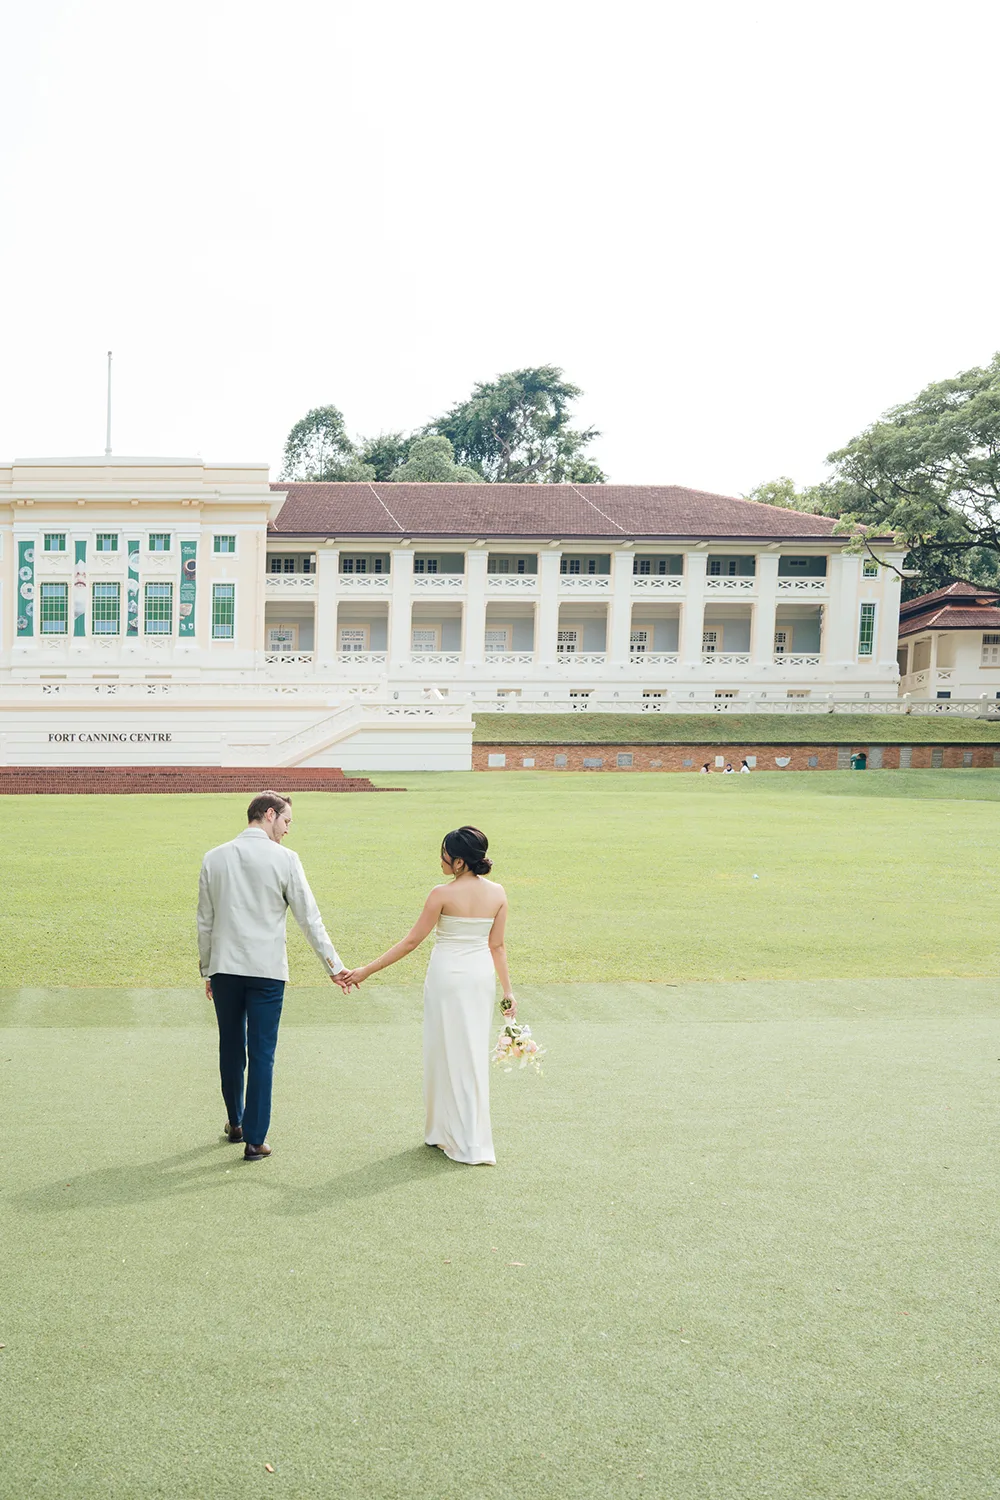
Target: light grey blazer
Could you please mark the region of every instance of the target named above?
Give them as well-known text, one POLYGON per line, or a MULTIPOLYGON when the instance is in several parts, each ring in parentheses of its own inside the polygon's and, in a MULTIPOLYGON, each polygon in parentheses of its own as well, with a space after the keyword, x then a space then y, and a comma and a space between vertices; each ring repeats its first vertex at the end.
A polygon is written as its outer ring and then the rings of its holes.
POLYGON ((204 857, 200 875, 197 917, 200 971, 204 978, 219 973, 287 980, 286 919, 289 908, 329 975, 338 973, 345 967, 330 940, 297 854, 270 839, 262 828, 247 827, 236 839, 210 850, 204 857))

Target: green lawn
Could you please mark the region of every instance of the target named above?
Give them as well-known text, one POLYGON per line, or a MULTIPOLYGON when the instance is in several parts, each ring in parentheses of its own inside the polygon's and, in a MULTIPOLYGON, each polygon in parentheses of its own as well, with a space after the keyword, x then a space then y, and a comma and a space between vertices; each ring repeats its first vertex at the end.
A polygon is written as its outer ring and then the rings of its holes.
POLYGON ((400 796, 297 796, 294 838, 347 957, 358 960, 401 931, 431 879, 439 833, 467 817, 487 826, 514 903, 510 945, 524 1010, 549 1050, 544 1077, 493 1075, 497 1168, 461 1169, 421 1146, 419 976, 425 954, 349 999, 325 986, 299 940, 280 1042, 271 1161, 249 1167, 223 1142, 210 1013, 192 973, 191 907, 200 851, 235 830, 243 798, 8 798, 0 1035, 5 1157, 0 1196, 0 1493, 4 1500, 250 1500, 606 1500, 995 1500, 998 1471, 994 1099, 999 1045, 992 915, 1000 778, 983 771, 752 778, 410 776, 400 796))
POLYGON ((1000 744, 1000 720, 957 719, 949 716, 854 714, 645 714, 595 713, 512 714, 475 710, 474 741, 478 743, 617 744, 853 744, 949 744, 953 743, 1000 744))
MULTIPOLYGON (((995 901, 995 852, 1000 836, 1000 774, 989 771, 820 773, 760 777, 575 776, 524 772, 515 777, 447 774, 404 777, 408 792, 375 796, 298 795, 291 843, 300 853, 335 940, 348 963, 361 963, 404 933, 440 872, 436 855, 443 832, 468 820, 485 828, 512 904, 510 947, 516 978, 536 982, 936 975, 994 973, 1000 963, 1000 925, 983 919, 995 901)), ((0 852, 2 973, 7 984, 173 986, 195 982, 194 898, 201 854, 242 827, 244 796, 7 798, 10 836, 0 852)), ((291 923, 292 979, 315 985, 320 969, 291 923)), ((394 971, 395 980, 418 982, 426 959, 419 953, 394 971)))

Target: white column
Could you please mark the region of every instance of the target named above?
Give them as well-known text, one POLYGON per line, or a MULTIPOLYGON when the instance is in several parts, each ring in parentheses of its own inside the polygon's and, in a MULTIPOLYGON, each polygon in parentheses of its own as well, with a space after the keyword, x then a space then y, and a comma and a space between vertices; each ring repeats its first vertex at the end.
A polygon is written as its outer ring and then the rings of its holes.
POLYGON ((632 601, 633 552, 623 549, 612 553, 611 599, 607 629, 607 647, 609 664, 613 667, 627 667, 629 663, 632 601))
POLYGON ((391 586, 389 616, 389 671, 409 673, 412 637, 411 632, 413 560, 412 550, 406 548, 392 549, 391 560, 391 586))
POLYGON ((539 550, 539 600, 536 619, 536 660, 544 665, 555 663, 559 612, 559 589, 561 549, 539 550))
POLYGON ((466 599, 464 613, 464 664, 468 666, 480 666, 484 660, 487 597, 486 590, 488 551, 484 548, 471 548, 466 554, 465 563, 466 599))
MULTIPOLYGON (((901 580, 897 574, 887 568, 881 570, 880 579, 882 587, 877 622, 877 659, 880 667, 889 670, 896 664, 898 645, 901 580)), ((889 559, 898 567, 902 566, 903 554, 889 554, 889 559)))
POLYGON ((828 568, 829 601, 824 615, 823 648, 827 666, 852 667, 857 661, 858 613, 858 587, 860 576, 860 559, 854 555, 835 554, 829 557, 828 568))
POLYGON ((705 584, 707 566, 707 552, 700 550, 685 553, 685 586, 680 623, 679 652, 681 665, 702 666, 702 639, 704 627, 705 584))
POLYGON ((316 564, 315 643, 314 645, 316 670, 331 671, 335 668, 338 645, 337 632, 338 591, 340 548, 317 546, 316 564))
POLYGON ((777 553, 765 552, 756 557, 756 602, 754 606, 751 646, 751 661, 754 666, 770 665, 773 661, 777 598, 777 586, 779 557, 777 553))

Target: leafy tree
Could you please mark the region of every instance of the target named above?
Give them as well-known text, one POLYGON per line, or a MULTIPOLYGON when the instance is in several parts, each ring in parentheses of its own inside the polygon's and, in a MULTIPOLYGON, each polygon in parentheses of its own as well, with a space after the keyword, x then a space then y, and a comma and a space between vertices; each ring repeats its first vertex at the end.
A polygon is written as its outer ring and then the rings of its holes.
POLYGON ((413 439, 402 432, 391 432, 360 440, 358 446, 358 459, 373 470, 371 478, 381 481, 390 481, 394 476, 394 471, 406 461, 413 439))
POLYGON ((758 486, 747 498, 836 517, 836 532, 852 536, 852 549, 878 556, 882 550, 872 538, 891 536, 896 545, 907 549, 907 570, 916 569, 916 577, 904 580, 904 597, 911 597, 962 579, 981 585, 1000 586, 1000 353, 986 367, 970 369, 944 381, 932 383, 910 401, 892 409, 831 456, 832 477, 823 484, 800 491, 785 477, 758 486))
POLYGON ((431 435, 416 440, 410 448, 407 460, 393 472, 391 479, 396 482, 481 482, 481 476, 470 468, 457 465, 454 461, 454 450, 448 437, 431 435))
POLYGON ((502 483, 604 483, 605 473, 583 452, 599 434, 595 428, 575 430, 570 425, 570 403, 581 394, 580 389, 564 380, 562 370, 552 365, 513 371, 499 376, 495 381, 476 385, 470 398, 427 426, 425 433, 443 435, 451 441, 458 462, 472 468, 481 480, 502 483))
POLYGON ((313 409, 292 428, 286 440, 281 480, 318 481, 364 480, 374 478, 374 469, 359 460, 355 447, 347 434, 342 413, 333 405, 313 409))

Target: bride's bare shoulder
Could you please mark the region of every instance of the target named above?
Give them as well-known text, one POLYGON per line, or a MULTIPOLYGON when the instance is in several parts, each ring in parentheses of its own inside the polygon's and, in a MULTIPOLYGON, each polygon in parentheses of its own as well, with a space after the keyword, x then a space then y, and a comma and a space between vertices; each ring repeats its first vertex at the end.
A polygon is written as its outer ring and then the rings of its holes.
POLYGON ((506 894, 504 887, 499 882, 488 879, 484 877, 479 877, 483 879, 483 883, 490 886, 495 894, 505 900, 506 894))

